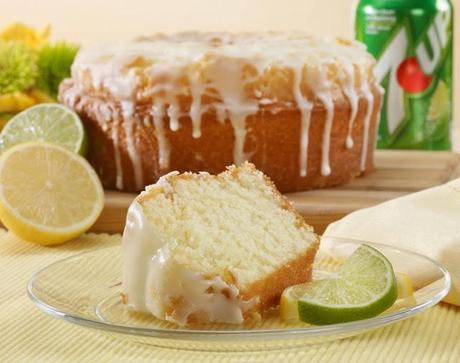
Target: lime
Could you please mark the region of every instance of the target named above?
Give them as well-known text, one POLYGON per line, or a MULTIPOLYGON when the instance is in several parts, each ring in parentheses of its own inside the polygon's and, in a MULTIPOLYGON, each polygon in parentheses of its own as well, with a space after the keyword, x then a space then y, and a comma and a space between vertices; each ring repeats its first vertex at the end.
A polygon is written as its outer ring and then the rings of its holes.
POLYGON ((31 141, 44 141, 61 146, 73 152, 85 155, 87 142, 83 126, 77 114, 64 106, 50 103, 51 104, 40 104, 27 109, 14 117, 7 123, 0 134, 0 153, 14 145, 24 142, 31 141))
POLYGON ((99 216, 104 206, 104 192, 96 173, 84 158, 59 146, 43 142, 29 142, 19 144, 8 149, 0 157, 0 219, 9 230, 23 239, 45 245, 52 245, 64 242, 76 237, 90 228, 99 216))
POLYGON ((319 325, 339 323, 369 318, 377 315, 392 306, 397 297, 397 284, 395 275, 391 264, 386 257, 374 248, 366 245, 361 245, 345 262, 338 271, 326 279, 316 281, 303 285, 303 295, 298 301, 298 313, 301 320, 308 323, 319 325))
MULTIPOLYGON (((282 320, 291 322, 300 320, 298 309, 298 300, 303 297, 309 283, 304 283, 302 284, 294 285, 287 288, 283 291, 280 301, 280 316, 282 320)), ((414 296, 413 283, 411 279, 407 274, 399 272, 395 272, 398 293, 396 302, 391 307, 384 311, 387 313, 396 311, 406 307, 413 306, 416 304, 416 300, 414 296)))
MULTIPOLYGON (((302 284, 294 285, 287 288, 283 291, 280 301, 280 316, 283 321, 299 321, 300 319, 298 311, 298 300, 303 297, 309 283, 304 283, 302 284)), ((409 275, 401 272, 395 272, 397 284, 397 291, 398 293, 396 302, 391 307, 385 311, 386 313, 393 312, 406 307, 413 306, 416 304, 416 300, 414 296, 413 283, 409 275)))
POLYGON ((438 121, 439 119, 443 117, 447 114, 449 114, 450 107, 449 100, 449 90, 447 86, 443 81, 439 81, 438 85, 436 89, 433 94, 428 110, 427 119, 432 122, 438 121))

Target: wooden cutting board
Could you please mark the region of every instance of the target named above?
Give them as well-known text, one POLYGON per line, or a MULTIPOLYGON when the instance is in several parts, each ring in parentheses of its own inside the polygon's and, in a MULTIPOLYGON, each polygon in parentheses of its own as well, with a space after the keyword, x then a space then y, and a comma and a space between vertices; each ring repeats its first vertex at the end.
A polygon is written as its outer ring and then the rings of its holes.
MULTIPOLYGON (((287 194, 288 198, 318 233, 322 233, 328 224, 341 218, 352 211, 370 206, 410 193, 441 184, 455 178, 460 175, 460 154, 445 152, 407 151, 376 151, 375 162, 376 169, 366 177, 358 178, 347 184, 340 187, 287 194)), ((127 208, 134 198, 134 194, 106 191, 106 205, 100 217, 91 230, 95 232, 105 232, 114 233, 123 231, 127 208)))

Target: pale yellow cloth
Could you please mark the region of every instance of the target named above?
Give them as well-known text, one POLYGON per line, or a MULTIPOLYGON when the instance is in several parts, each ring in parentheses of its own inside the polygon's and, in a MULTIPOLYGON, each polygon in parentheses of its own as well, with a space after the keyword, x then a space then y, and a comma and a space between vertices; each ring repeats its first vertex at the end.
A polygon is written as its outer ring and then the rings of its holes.
POLYGON ((110 337, 98 331, 54 319, 39 311, 26 296, 26 282, 34 272, 53 262, 74 254, 120 243, 120 236, 98 235, 91 234, 83 236, 77 240, 58 247, 46 248, 21 241, 0 228, 0 362, 17 363, 26 362, 30 363, 103 362, 193 362, 201 363, 212 362, 283 362, 460 362, 460 308, 449 305, 439 305, 416 317, 381 329, 352 338, 321 345, 310 345, 300 349, 296 349, 254 353, 243 352, 227 353, 208 353, 158 348, 141 345, 119 338, 110 337))
MULTIPOLYGON (((427 256, 443 264, 451 274, 453 285, 446 301, 460 306, 460 178, 449 183, 405 196, 368 208, 359 210, 328 226, 323 235, 350 238, 381 243, 417 252, 427 256)), ((432 281, 431 271, 420 269, 415 265, 408 267, 413 269, 412 275, 428 282, 432 281)), ((327 244, 322 247, 327 249, 327 244)))

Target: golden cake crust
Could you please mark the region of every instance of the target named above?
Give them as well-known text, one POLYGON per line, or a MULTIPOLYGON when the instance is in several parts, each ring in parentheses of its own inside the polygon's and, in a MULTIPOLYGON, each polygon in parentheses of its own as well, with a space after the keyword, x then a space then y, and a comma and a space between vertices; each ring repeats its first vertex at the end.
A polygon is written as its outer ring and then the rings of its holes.
MULTIPOLYGON (((270 177, 281 192, 292 192, 343 184, 355 177, 372 170, 376 131, 381 102, 381 93, 377 88, 373 88, 374 104, 369 129, 368 150, 363 171, 360 165, 364 138, 364 124, 367 107, 367 102, 364 98, 360 99, 352 134, 354 144, 352 148, 347 148, 346 144, 351 108, 345 99, 334 104, 334 117, 331 134, 330 155, 331 175, 325 176, 321 175, 322 155, 322 141, 325 124, 325 108, 320 102, 316 102, 312 110, 310 123, 307 176, 302 177, 299 172, 299 155, 300 151, 299 136, 301 125, 300 111, 293 107, 274 113, 267 109, 262 109, 246 120, 247 135, 244 149, 256 167, 270 177)), ((224 124, 218 121, 215 112, 208 112, 202 115, 202 136, 196 140, 192 135, 192 122, 189 116, 180 117, 180 129, 172 132, 165 123, 165 136, 171 145, 168 168, 161 168, 159 161, 159 148, 155 125, 135 122, 133 131, 142 165, 142 187, 154 183, 160 176, 175 170, 182 172, 188 171, 197 172, 205 170, 213 174, 217 174, 233 163, 233 147, 235 140, 231 123, 227 119, 224 124)), ((130 159, 127 148, 125 131, 122 126, 119 130, 119 140, 116 147, 110 131, 116 121, 120 106, 117 101, 109 97, 95 93, 88 93, 77 100, 75 109, 82 118, 89 137, 88 159, 98 173, 105 188, 135 192, 140 191, 135 182, 133 164, 130 159), (117 174, 116 161, 114 156, 117 145, 119 150, 121 167, 123 171, 123 187, 118 189, 116 184, 117 174), (102 105, 112 110, 108 120, 103 120, 98 110, 102 105)), ((142 105, 135 109, 140 119, 151 118, 150 105, 142 105)), ((61 93, 65 93, 66 87, 72 87, 71 82, 61 85, 61 93)))

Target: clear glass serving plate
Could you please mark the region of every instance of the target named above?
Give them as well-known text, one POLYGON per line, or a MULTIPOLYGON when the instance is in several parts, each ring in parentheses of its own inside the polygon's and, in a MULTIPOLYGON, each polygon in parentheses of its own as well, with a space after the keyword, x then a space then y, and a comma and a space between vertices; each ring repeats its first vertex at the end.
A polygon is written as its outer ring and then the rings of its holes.
POLYGON ((283 349, 345 338, 409 318, 437 304, 447 293, 450 287, 450 277, 446 269, 431 259, 415 253, 379 244, 345 239, 323 238, 322 244, 330 247, 326 251, 321 248, 315 261, 313 279, 323 278, 335 270, 360 244, 365 243, 379 249, 392 263, 395 271, 413 274, 414 270, 423 271, 426 277, 420 280, 420 274, 411 276, 416 283, 415 290, 416 304, 409 306, 402 306, 369 319, 346 323, 322 326, 314 326, 302 323, 288 323, 281 321, 275 309, 267 313, 261 321, 247 323, 243 325, 211 324, 182 327, 158 320, 149 315, 128 311, 120 300, 122 265, 121 246, 104 248, 70 257, 54 263, 34 274, 28 284, 28 293, 33 302, 44 312, 56 318, 111 334, 121 338, 127 338, 144 344, 181 349, 212 351, 230 351, 283 349))

